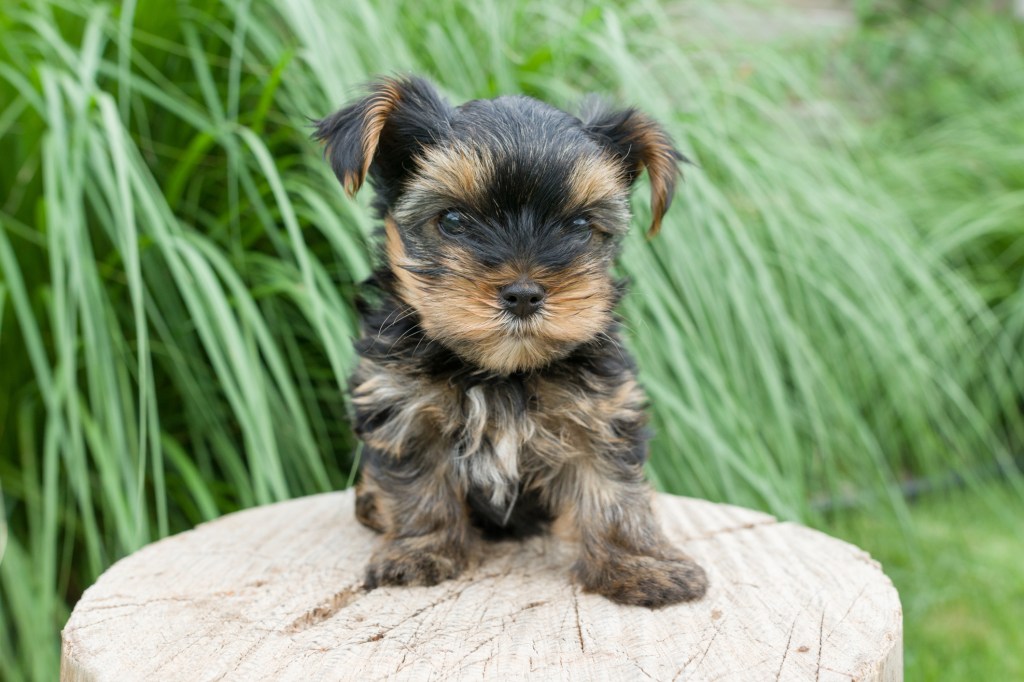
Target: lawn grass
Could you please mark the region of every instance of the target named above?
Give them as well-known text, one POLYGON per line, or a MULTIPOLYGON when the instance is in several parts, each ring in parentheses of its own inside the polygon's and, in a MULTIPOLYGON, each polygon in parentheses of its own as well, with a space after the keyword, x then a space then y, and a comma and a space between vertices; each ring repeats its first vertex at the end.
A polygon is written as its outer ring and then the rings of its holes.
POLYGON ((1024 634, 1024 573, 1020 567, 1024 544, 1020 531, 1020 519, 1024 517, 1024 504, 1015 489, 991 482, 974 488, 927 495, 910 507, 910 525, 901 532, 886 517, 867 510, 842 515, 829 524, 829 531, 869 551, 883 566, 900 593, 903 606, 906 680, 1024 680, 1024 656, 1020 655, 1024 634))
MULTIPOLYGON (((661 489, 761 508, 786 518, 826 525, 828 501, 853 496, 892 536, 908 519, 899 486, 909 479, 960 475, 972 482, 997 468, 1010 475, 1021 448, 1024 318, 1019 148, 1022 59, 1017 29, 985 4, 950 16, 900 15, 831 41, 747 44, 695 29, 658 3, 509 1, 353 2, 202 0, 183 3, 25 0, 0 10, 0 369, 0 482, 4 511, 0 539, 0 677, 53 679, 58 632, 78 594, 112 561, 159 537, 231 510, 350 484, 354 446, 343 393, 357 327, 352 302, 357 284, 370 270, 368 197, 347 200, 309 137, 308 121, 345 103, 372 74, 414 71, 431 77, 455 100, 523 91, 569 107, 590 90, 639 106, 663 122, 694 162, 656 241, 630 234, 620 269, 635 283, 622 308, 657 427, 650 473, 661 489), (962 69, 980 63, 984 76, 963 85, 962 69)), ((647 221, 643 186, 635 203, 637 225, 647 221)), ((698 26, 724 25, 706 8, 698 26)))

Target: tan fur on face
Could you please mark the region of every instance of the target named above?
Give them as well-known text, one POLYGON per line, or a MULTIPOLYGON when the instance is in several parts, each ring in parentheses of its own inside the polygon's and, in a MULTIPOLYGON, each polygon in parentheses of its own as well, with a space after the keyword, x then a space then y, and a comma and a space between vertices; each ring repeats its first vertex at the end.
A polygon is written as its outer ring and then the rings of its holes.
POLYGON ((568 353, 573 347, 596 336, 609 325, 613 300, 613 288, 603 263, 580 262, 568 271, 548 273, 538 269, 526 270, 511 264, 491 269, 482 267, 462 249, 453 244, 445 244, 435 255, 435 263, 448 268, 451 273, 439 279, 426 279, 408 270, 417 265, 407 255, 393 218, 385 221, 386 250, 391 268, 398 280, 401 298, 419 312, 423 328, 429 336, 440 341, 465 358, 491 370, 506 373, 539 367, 568 353), (526 276, 546 288, 545 305, 539 313, 525 320, 513 318, 502 310, 498 301, 498 289, 526 276))
MULTIPOLYGON (((569 179, 570 190, 567 200, 568 210, 578 210, 597 203, 612 200, 619 200, 625 203, 625 197, 628 190, 620 174, 618 164, 607 156, 585 157, 575 164, 569 179)), ((628 225, 628 214, 623 216, 621 230, 608 230, 608 226, 598 226, 608 231, 622 232, 628 225)))
POLYGON ((416 158, 418 172, 409 184, 408 191, 448 197, 463 203, 473 204, 480 199, 493 173, 493 162, 486 148, 472 149, 462 144, 453 143, 446 146, 436 146, 428 147, 421 156, 416 158))

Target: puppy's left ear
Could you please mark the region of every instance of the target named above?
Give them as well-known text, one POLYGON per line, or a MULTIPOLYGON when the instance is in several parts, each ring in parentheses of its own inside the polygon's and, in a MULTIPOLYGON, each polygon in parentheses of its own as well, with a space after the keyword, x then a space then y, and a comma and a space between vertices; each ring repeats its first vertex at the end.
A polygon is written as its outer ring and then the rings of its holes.
POLYGON ((613 109, 598 99, 591 99, 584 103, 581 118, 584 130, 599 143, 606 148, 622 163, 624 176, 631 186, 642 170, 647 170, 651 188, 651 204, 652 222, 648 231, 648 237, 652 237, 658 233, 664 215, 670 207, 677 182, 680 176, 679 163, 687 160, 676 148, 670 137, 658 123, 645 114, 633 108, 623 109, 613 109))

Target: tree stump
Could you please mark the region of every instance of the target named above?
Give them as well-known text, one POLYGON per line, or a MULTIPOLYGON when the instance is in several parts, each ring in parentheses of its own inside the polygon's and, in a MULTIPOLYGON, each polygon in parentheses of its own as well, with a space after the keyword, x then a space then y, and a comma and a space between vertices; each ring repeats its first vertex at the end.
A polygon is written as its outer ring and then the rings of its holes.
POLYGON ((380 538, 354 521, 352 492, 348 491, 309 497, 239 512, 152 544, 113 565, 83 596, 62 633, 62 681, 193 680, 562 679, 579 680, 902 680, 902 616, 898 594, 879 566, 862 550, 813 530, 746 509, 666 495, 657 496, 656 512, 670 539, 706 567, 712 586, 704 599, 659 610, 619 606, 599 596, 583 593, 569 578, 576 545, 556 536, 487 544, 476 565, 458 579, 433 587, 361 589, 364 566, 380 538))

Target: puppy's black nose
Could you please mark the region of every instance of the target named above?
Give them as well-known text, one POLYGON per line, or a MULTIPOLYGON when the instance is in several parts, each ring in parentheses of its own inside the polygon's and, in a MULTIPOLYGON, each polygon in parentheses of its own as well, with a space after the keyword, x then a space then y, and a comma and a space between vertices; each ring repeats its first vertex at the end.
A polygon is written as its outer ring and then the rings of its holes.
POLYGON ((499 290, 499 303, 507 311, 520 318, 526 318, 534 314, 543 307, 545 289, 540 285, 530 280, 521 280, 505 286, 499 290))

